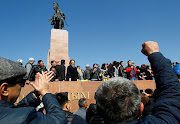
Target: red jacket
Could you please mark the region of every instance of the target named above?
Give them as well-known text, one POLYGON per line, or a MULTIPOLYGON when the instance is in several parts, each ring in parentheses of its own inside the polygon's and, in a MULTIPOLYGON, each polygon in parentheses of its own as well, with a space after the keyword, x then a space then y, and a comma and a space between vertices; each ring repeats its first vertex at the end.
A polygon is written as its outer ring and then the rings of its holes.
MULTIPOLYGON (((131 70, 133 69, 130 67, 128 68, 126 68, 126 73, 130 73, 130 77, 127 78, 131 79, 133 76, 133 72, 131 70)), ((134 67, 135 74, 137 75, 138 72, 136 68, 134 67)))

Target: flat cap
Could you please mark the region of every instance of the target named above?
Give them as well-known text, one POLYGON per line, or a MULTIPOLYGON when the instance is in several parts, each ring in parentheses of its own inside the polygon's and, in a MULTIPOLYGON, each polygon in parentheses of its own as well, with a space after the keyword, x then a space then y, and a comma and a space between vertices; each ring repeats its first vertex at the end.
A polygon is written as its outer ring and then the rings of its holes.
POLYGON ((25 75, 26 73, 26 69, 21 65, 17 63, 7 59, 0 57, 0 81, 16 77, 25 75))

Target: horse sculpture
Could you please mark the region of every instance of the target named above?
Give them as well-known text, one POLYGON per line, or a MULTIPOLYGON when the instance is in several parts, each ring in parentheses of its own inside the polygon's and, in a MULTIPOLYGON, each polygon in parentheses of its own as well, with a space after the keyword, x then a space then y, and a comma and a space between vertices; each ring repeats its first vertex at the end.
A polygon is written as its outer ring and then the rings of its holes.
POLYGON ((49 19, 50 22, 51 20, 51 25, 54 25, 54 29, 60 29, 64 28, 64 21, 66 24, 65 19, 65 15, 61 10, 60 12, 59 6, 57 2, 54 2, 53 4, 53 8, 55 11, 55 13, 52 18, 49 19))

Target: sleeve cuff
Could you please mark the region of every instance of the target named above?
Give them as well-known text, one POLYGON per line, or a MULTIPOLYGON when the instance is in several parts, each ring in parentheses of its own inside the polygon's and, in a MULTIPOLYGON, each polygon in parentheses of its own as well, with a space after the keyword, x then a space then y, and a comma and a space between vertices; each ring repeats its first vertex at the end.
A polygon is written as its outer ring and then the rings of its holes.
POLYGON ((159 58, 160 58, 164 57, 163 58, 165 57, 161 54, 163 53, 157 52, 153 52, 155 53, 150 54, 148 57, 149 62, 151 63, 155 61, 159 60, 159 58))

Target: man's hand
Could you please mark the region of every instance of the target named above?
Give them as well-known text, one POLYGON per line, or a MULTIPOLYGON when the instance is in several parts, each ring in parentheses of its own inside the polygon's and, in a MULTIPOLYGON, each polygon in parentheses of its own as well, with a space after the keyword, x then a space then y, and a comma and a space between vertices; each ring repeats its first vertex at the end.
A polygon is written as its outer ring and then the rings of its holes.
POLYGON ((142 44, 142 48, 141 52, 145 55, 148 56, 153 53, 155 52, 159 52, 159 47, 157 42, 152 41, 148 41, 142 44))
POLYGON ((97 68, 94 68, 93 71, 94 74, 96 70, 97 72, 97 68))
POLYGON ((51 71, 49 72, 42 72, 42 74, 38 73, 36 74, 35 79, 35 83, 30 83, 30 84, 39 94, 43 96, 47 93, 49 93, 49 82, 53 77, 53 72, 51 71))
POLYGON ((56 82, 60 81, 58 80, 60 79, 55 79, 56 82))

